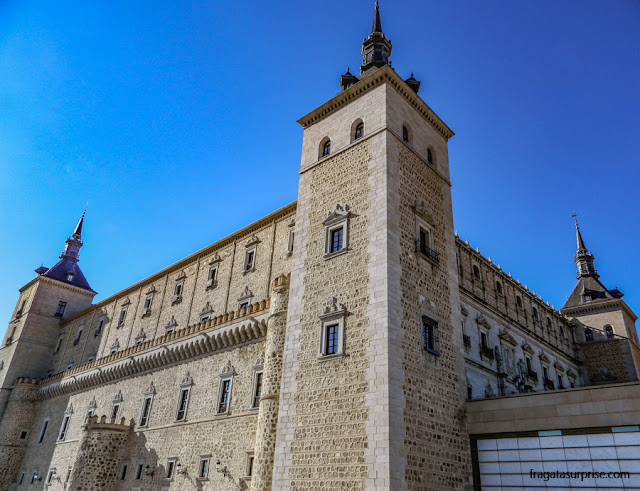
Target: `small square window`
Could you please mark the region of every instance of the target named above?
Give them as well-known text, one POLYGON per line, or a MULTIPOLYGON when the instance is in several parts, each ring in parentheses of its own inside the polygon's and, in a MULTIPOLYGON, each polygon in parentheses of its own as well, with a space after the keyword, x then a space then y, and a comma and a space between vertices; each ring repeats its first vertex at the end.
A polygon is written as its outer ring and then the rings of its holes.
POLYGON ((20 433, 20 440, 26 440, 28 435, 28 431, 26 430, 22 430, 20 433))

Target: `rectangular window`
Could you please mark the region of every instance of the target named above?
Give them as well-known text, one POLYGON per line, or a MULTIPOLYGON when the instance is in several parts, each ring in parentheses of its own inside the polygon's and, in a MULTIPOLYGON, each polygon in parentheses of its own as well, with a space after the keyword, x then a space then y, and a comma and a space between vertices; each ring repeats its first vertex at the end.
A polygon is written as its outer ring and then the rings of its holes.
POLYGON ((242 301, 244 302, 240 302, 238 308, 240 309, 244 308, 248 308, 249 304, 249 301, 242 301))
POLYGON ((111 420, 112 422, 116 422, 118 418, 120 411, 121 404, 119 403, 114 403, 112 407, 111 418, 111 420))
POLYGON ((137 465, 135 476, 135 480, 141 480, 142 477, 143 465, 142 463, 137 465))
POLYGON ((98 336, 100 333, 102 329, 104 323, 104 319, 102 318, 100 319, 99 320, 97 326, 94 332, 94 336, 98 336))
POLYGON ((183 282, 180 282, 176 284, 174 288, 174 295, 177 296, 178 296, 182 294, 183 286, 183 282))
POLYGON ((200 318, 200 323, 202 323, 206 322, 210 319, 210 315, 202 315, 200 318))
POLYGON ((19 485, 23 484, 25 475, 25 472, 22 472, 20 476, 20 478, 18 482, 19 485))
POLYGON ((126 478, 128 467, 126 464, 123 464, 121 468, 120 476, 120 480, 125 480, 126 478))
POLYGON ((15 317, 20 317, 22 314, 26 305, 26 300, 24 300, 21 305, 19 309, 16 313, 15 317))
POLYGON ((531 358, 529 357, 525 357, 526 365, 528 373, 532 371, 532 365, 531 358))
POLYGON ((255 250, 250 250, 246 252, 245 262, 245 266, 244 271, 248 271, 254 268, 255 258, 255 250))
POLYGON ((217 280, 218 266, 211 266, 209 270, 207 279, 212 282, 218 281, 217 280))
POLYGON ((254 455, 255 454, 251 453, 247 455, 247 466, 246 473, 247 477, 251 477, 253 472, 254 459, 254 455))
POLYGON ((199 470, 198 475, 199 478, 207 478, 208 476, 210 458, 202 458, 200 462, 199 470))
POLYGON ((122 307, 119 318, 118 325, 119 326, 123 326, 126 319, 127 311, 127 307, 122 307))
POLYGON ((226 379, 221 381, 219 391, 217 411, 218 414, 224 414, 228 412, 229 406, 230 395, 231 383, 231 379, 226 379))
POLYGON ((176 414, 175 421, 177 422, 181 421, 185 421, 187 408, 188 407, 188 403, 190 388, 181 388, 179 395, 179 399, 176 414))
POLYGON ((22 440, 26 440, 28 435, 28 431, 26 430, 22 430, 20 435, 20 439, 22 440))
POLYGON ((71 475, 72 468, 70 467, 68 467, 65 480, 65 483, 68 483, 70 479, 71 475))
POLYGON ((73 344, 76 345, 78 344, 81 338, 82 333, 83 331, 83 327, 80 327, 77 332, 76 338, 74 340, 73 344))
POLYGON ((485 332, 481 332, 481 344, 483 349, 488 348, 487 338, 487 334, 485 332))
POLYGON ((288 254, 292 254, 293 250, 295 237, 295 233, 293 229, 290 229, 289 232, 288 243, 287 250, 288 254))
POLYGON ((329 355, 338 353, 339 339, 339 324, 332 324, 325 327, 326 328, 325 347, 324 354, 329 355))
POLYGON ((140 417, 139 426, 144 427, 148 426, 149 419, 151 406, 152 402, 152 396, 148 396, 144 398, 143 405, 140 417))
POLYGON ((423 343, 423 349, 434 354, 438 354, 438 322, 426 316, 423 316, 422 319, 423 343))
POLYGON ((48 426, 50 420, 46 419, 43 424, 40 435, 38 440, 38 444, 42 444, 44 440, 48 426))
POLYGON ((90 417, 93 417, 95 410, 94 408, 88 408, 85 415, 85 420, 90 417))
POLYGON ((148 295, 145 299, 143 310, 150 310, 152 304, 153 296, 154 295, 148 295))
POLYGON ((65 415, 62 423, 58 438, 58 441, 63 441, 65 440, 69 424, 70 419, 70 415, 65 415))
POLYGON ((46 484, 49 485, 51 484, 53 478, 56 473, 56 470, 54 469, 50 469, 48 475, 47 474, 46 484))
POLYGON ((334 253, 340 251, 343 247, 343 234, 344 230, 342 226, 336 229, 330 231, 330 243, 329 252, 334 253))
POLYGON ((165 478, 168 479, 172 479, 174 476, 175 466, 176 460, 174 459, 172 460, 168 460, 167 462, 165 478))
POLYGON ((63 301, 59 301, 56 311, 55 316, 58 317, 62 317, 66 308, 67 303, 63 301))
POLYGON ((262 388, 263 372, 259 371, 261 372, 256 372, 255 377, 254 388, 252 400, 252 408, 256 408, 259 407, 260 400, 262 388))
POLYGON ((59 352, 60 349, 63 341, 63 337, 60 337, 58 340, 57 345, 56 343, 55 353, 59 352))

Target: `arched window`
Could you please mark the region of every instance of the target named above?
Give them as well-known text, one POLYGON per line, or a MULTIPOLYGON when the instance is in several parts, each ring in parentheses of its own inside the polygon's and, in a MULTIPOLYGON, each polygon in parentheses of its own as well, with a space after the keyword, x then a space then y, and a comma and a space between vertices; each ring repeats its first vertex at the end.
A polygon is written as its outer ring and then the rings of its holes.
POLYGON ((480 272, 479 268, 475 265, 473 265, 473 274, 476 279, 481 279, 480 272))
POLYGON ((517 296, 516 299, 517 307, 520 309, 524 308, 523 307, 522 300, 520 296, 517 296))
POLYGON ((402 135, 403 141, 409 143, 409 132, 406 126, 403 126, 402 131, 402 135))
POLYGON ((360 123, 357 123, 354 134, 354 140, 356 140, 360 138, 364 135, 364 123, 362 122, 358 122, 360 123))
POLYGON ((496 281, 496 290, 499 295, 503 295, 503 290, 502 286, 500 282, 496 281))
POLYGON ((605 329, 606 336, 608 339, 612 339, 614 336, 614 334, 612 326, 606 324, 605 329))
POLYGON ((593 333, 591 329, 587 328, 584 332, 585 334, 585 340, 588 341, 593 341, 593 333))
POLYGON ((331 142, 329 138, 326 138, 321 142, 320 147, 319 158, 321 158, 325 157, 329 155, 331 150, 331 142))
POLYGON ((434 165, 433 154, 433 153, 430 147, 427 150, 427 161, 430 165, 434 165))

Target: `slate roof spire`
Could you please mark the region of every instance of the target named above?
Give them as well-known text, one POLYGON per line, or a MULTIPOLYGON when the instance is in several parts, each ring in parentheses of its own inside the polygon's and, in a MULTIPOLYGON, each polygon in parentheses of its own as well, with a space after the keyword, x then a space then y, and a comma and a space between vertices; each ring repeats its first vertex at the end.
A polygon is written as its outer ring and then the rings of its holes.
POLYGON ((78 264, 79 260, 79 249, 83 246, 82 235, 82 230, 86 213, 86 207, 83 213, 71 236, 66 239, 66 245, 64 250, 59 257, 60 259, 54 266, 42 273, 43 268, 39 268, 36 271, 39 275, 50 278, 88 290, 93 291, 89 285, 78 264))
POLYGON ((378 1, 376 1, 372 30, 368 38, 363 41, 361 51, 363 60, 360 72, 360 79, 372 71, 385 65, 388 63, 392 48, 391 41, 387 39, 382 31, 381 20, 378 1))
POLYGON ((598 278, 599 276, 595 268, 594 261, 594 256, 590 253, 585 244, 577 221, 577 217, 574 213, 573 216, 575 222, 577 251, 574 259, 578 268, 577 278, 591 276, 598 278))

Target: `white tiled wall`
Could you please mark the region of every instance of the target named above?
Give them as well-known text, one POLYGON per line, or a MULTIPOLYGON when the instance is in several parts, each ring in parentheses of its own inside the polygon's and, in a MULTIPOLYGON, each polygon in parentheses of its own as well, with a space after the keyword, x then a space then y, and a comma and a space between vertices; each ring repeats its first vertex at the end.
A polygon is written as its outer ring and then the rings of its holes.
POLYGON ((540 432, 539 436, 531 437, 484 439, 477 441, 478 459, 481 481, 482 491, 515 490, 536 490, 543 489, 566 490, 570 489, 583 490, 640 490, 640 432, 638 427, 612 428, 610 433, 572 435, 562 435, 558 432, 540 432), (631 472, 630 478, 551 478, 546 481, 542 478, 531 478, 530 471, 537 472, 631 472))

